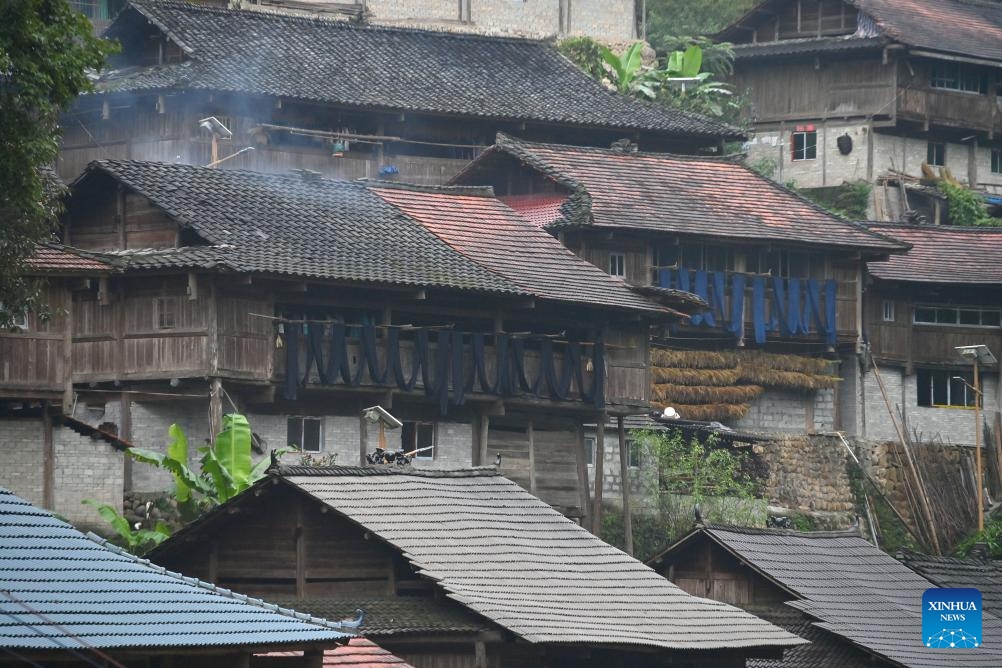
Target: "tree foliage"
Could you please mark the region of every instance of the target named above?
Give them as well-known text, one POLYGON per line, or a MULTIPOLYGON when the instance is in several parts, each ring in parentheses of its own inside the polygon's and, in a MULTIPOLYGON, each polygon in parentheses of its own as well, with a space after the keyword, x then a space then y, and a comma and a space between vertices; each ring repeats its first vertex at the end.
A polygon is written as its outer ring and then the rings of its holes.
POLYGON ((988 216, 984 198, 977 192, 943 179, 937 182, 937 187, 947 198, 948 215, 952 224, 962 226, 984 226, 993 227, 1002 225, 1002 220, 988 216))
POLYGON ((22 276, 25 262, 34 251, 36 243, 51 239, 58 211, 59 194, 43 171, 55 161, 58 150, 58 114, 71 104, 78 94, 92 88, 86 72, 99 68, 112 48, 110 43, 93 37, 90 24, 83 15, 72 10, 65 0, 18 0, 0 3, 0 219, 3 229, 0 239, 0 328, 11 327, 15 313, 38 306, 40 285, 22 276))
POLYGON ((756 0, 703 0, 699 2, 692 2, 688 0, 647 0, 647 40, 659 51, 670 51, 679 48, 673 42, 676 35, 710 35, 720 30, 743 14, 754 4, 756 0))

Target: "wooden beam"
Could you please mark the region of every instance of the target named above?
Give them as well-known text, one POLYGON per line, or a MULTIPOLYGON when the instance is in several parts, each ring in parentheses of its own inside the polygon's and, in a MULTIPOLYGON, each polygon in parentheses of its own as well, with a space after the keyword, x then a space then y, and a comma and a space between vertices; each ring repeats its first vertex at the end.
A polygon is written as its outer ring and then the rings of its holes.
POLYGON ((475 668, 488 668, 486 648, 486 645, 483 640, 479 639, 475 641, 475 668))
POLYGON ((62 371, 63 394, 62 401, 62 412, 67 415, 71 413, 73 406, 74 389, 73 384, 73 306, 74 298, 72 294, 67 294, 65 310, 62 320, 63 324, 62 371))
POLYGON ((620 468, 621 478, 623 519, 625 543, 625 551, 633 557, 634 551, 630 496, 631 490, 629 470, 629 449, 627 445, 624 417, 620 416, 616 418, 619 442, 620 468))
POLYGON ((589 483, 587 471, 587 463, 585 457, 585 443, 584 432, 582 424, 578 423, 576 427, 576 438, 577 442, 576 453, 576 458, 578 478, 579 496, 582 515, 581 521, 581 525, 586 528, 590 528, 590 504, 589 483))
POLYGON ((222 418, 223 414, 222 401, 222 384, 220 378, 212 378, 210 382, 209 411, 209 437, 211 442, 215 443, 216 436, 222 429, 222 418))
POLYGON ((530 419, 527 424, 528 453, 529 465, 529 471, 530 493, 534 495, 537 493, 537 482, 536 463, 535 450, 534 427, 533 421, 530 419))
POLYGON ((606 417, 604 413, 598 416, 596 428, 596 450, 594 460, 594 484, 593 507, 591 520, 592 524, 591 530, 594 535, 601 537, 604 476, 605 430, 606 417))
MULTIPOLYGON (((119 437, 123 440, 131 443, 132 436, 131 419, 131 395, 127 392, 122 392, 119 397, 120 409, 119 437)), ((126 455, 123 459, 123 491, 132 491, 132 457, 126 455)))
POLYGON ((303 510, 303 502, 300 498, 296 505, 296 525, 295 529, 296 567, 296 594, 297 598, 301 599, 305 598, 305 586, 306 582, 305 571, 305 563, 306 559, 305 554, 306 549, 304 535, 303 510))
POLYGON ((127 240, 125 228, 125 190, 123 185, 119 184, 116 193, 116 206, 115 221, 118 238, 118 245, 120 250, 125 250, 127 247, 127 240))
POLYGON ((480 465, 487 465, 491 463, 488 460, 488 451, 489 435, 490 419, 490 415, 482 415, 480 418, 480 437, 479 442, 480 450, 479 454, 480 458, 480 465))
POLYGON ((197 274, 194 272, 188 272, 187 277, 187 299, 193 301, 199 299, 198 282, 197 274))

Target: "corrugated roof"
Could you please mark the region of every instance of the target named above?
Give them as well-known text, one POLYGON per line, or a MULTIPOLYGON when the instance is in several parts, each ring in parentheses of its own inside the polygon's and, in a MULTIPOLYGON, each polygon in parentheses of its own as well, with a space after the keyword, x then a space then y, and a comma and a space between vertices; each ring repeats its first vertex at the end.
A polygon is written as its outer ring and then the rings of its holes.
POLYGON ((665 552, 671 552, 699 535, 706 535, 732 553, 757 572, 791 592, 790 606, 816 619, 816 625, 896 665, 917 668, 940 668, 946 664, 988 668, 1002 665, 1002 621, 987 613, 983 613, 984 643, 980 648, 950 650, 948 656, 941 650, 925 647, 922 643, 922 594, 934 585, 853 532, 799 532, 780 530, 711 526, 702 528, 682 539, 665 552))
POLYGON ((572 193, 561 209, 561 218, 552 224, 621 228, 760 241, 786 242, 887 252, 904 250, 904 245, 830 213, 737 162, 728 159, 695 157, 527 142, 499 133, 496 145, 483 154, 454 180, 458 183, 475 182, 477 170, 499 153, 511 154, 547 176, 572 193))
POLYGON ((253 599, 168 571, 83 534, 4 488, 0 488, 0 648, 27 650, 71 650, 133 648, 149 649, 256 646, 334 642, 347 637, 330 623, 253 599))
POLYGON ((998 617, 1002 615, 1002 560, 992 559, 967 559, 926 555, 907 550, 901 550, 895 556, 906 566, 925 578, 942 587, 958 588, 971 587, 979 589, 982 595, 984 610, 998 617))
POLYGON ((742 136, 740 130, 708 118, 626 98, 593 81, 547 42, 399 28, 373 27, 319 18, 207 7, 163 0, 133 0, 107 29, 106 36, 123 39, 144 28, 144 16, 183 48, 190 61, 178 64, 106 74, 98 87, 105 90, 150 91, 169 89, 196 89, 264 94, 366 108, 415 111, 507 120, 527 120, 583 126, 632 129, 708 138, 742 136))
MULTIPOLYGON (((487 269, 503 276, 527 292, 544 299, 567 302, 587 302, 610 307, 665 312, 667 309, 636 293, 621 279, 611 276, 573 253, 548 233, 530 223, 494 197, 467 193, 472 189, 381 187, 374 183, 374 192, 411 218, 418 221, 452 248, 487 269)), ((700 304, 693 295, 691 307, 696 310, 700 304)))
POLYGON ((868 263, 868 271, 875 277, 882 280, 927 283, 996 285, 1002 283, 1002 231, 998 228, 870 223, 870 228, 885 235, 892 236, 912 246, 908 253, 891 257, 886 261, 868 263))
POLYGON ((800 639, 733 606, 691 596, 633 558, 608 545, 515 484, 486 468, 469 471, 417 471, 393 467, 378 470, 342 467, 323 469, 280 469, 284 480, 397 548, 420 573, 444 589, 448 597, 532 643, 569 643, 694 650, 790 647, 802 643, 800 639))

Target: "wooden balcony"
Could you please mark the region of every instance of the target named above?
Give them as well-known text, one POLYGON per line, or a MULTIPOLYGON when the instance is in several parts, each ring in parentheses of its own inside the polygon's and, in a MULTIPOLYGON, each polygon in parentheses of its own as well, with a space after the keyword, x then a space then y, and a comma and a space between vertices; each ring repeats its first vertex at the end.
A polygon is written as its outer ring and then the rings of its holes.
POLYGON ((989 131, 1002 128, 1002 123, 998 100, 995 95, 985 95, 928 88, 901 88, 899 92, 897 112, 899 118, 937 125, 989 131))

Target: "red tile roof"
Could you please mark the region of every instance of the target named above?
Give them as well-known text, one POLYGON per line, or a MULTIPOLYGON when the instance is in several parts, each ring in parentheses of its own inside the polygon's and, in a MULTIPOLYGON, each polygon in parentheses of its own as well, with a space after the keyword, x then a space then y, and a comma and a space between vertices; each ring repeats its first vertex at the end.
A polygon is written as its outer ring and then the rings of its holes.
POLYGON ((683 234, 861 249, 883 253, 905 249, 894 241, 871 232, 863 226, 831 214, 784 187, 729 159, 705 158, 526 142, 499 133, 497 143, 455 179, 464 184, 475 180, 478 167, 499 153, 512 155, 558 182, 573 193, 562 209, 563 217, 557 224, 627 228, 683 234))
POLYGON ((28 259, 27 264, 30 269, 46 273, 82 273, 107 272, 112 270, 111 266, 104 262, 79 255, 71 251, 53 246, 39 246, 34 256, 28 259))
POLYGON ((490 271, 500 274, 520 287, 542 299, 651 311, 671 312, 634 292, 625 282, 608 274, 575 255, 549 234, 530 223, 483 189, 465 188, 422 188, 373 185, 373 190, 382 198, 425 227, 454 249, 490 271))
MULTIPOLYGON (((389 666, 396 668, 414 668, 410 664, 374 643, 366 638, 357 637, 349 640, 348 644, 325 650, 323 657, 323 666, 329 666, 359 668, 382 668, 389 666)), ((302 656, 302 652, 289 651, 291 652, 272 652, 262 655, 270 657, 302 656)))
POLYGON ((568 198, 566 194, 534 194, 532 195, 519 195, 498 197, 499 199, 527 220, 537 226, 543 228, 561 219, 561 208, 568 198))
POLYGON ((927 283, 970 284, 974 285, 1002 283, 1002 229, 996 228, 891 224, 874 223, 869 226, 874 230, 911 244, 912 248, 907 254, 891 257, 887 262, 872 262, 868 264, 869 272, 878 279, 886 280, 927 283))

